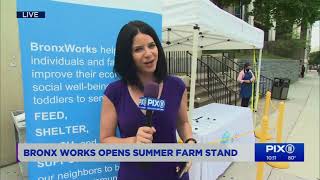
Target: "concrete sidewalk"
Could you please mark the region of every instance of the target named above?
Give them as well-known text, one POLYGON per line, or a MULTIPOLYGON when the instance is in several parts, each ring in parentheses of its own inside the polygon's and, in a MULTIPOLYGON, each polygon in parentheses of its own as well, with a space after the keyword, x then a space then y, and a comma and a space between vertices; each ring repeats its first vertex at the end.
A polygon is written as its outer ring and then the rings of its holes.
MULTIPOLYGON (((300 163, 290 163, 289 169, 275 169, 265 164, 264 169, 264 180, 315 180, 320 179, 319 170, 319 93, 319 84, 320 80, 316 71, 312 71, 307 74, 305 78, 298 81, 290 86, 288 98, 285 102, 285 113, 283 135, 283 142, 303 142, 305 147, 305 161, 300 163)), ((222 180, 231 179, 236 180, 256 180, 256 163, 233 163, 226 171, 226 172, 217 179, 222 180)), ((274 137, 276 136, 275 131, 277 115, 277 106, 280 101, 272 100, 272 104, 270 110, 270 121, 271 133, 274 137)), ((264 105, 264 99, 259 101, 258 112, 254 113, 255 123, 256 126, 260 124, 264 105)), ((267 142, 275 142, 275 139, 273 139, 267 142)))

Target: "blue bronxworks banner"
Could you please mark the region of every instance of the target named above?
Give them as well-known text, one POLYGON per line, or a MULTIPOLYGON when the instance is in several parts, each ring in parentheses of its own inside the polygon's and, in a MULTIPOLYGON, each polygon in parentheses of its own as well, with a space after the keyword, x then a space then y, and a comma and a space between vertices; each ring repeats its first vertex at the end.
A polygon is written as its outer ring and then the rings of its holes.
MULTIPOLYGON (((117 78, 113 72, 115 45, 117 35, 121 27, 130 20, 142 20, 152 25, 161 35, 161 15, 154 13, 104 7, 93 5, 84 5, 45 0, 17 0, 17 11, 20 41, 24 97, 24 104, 26 115, 27 143, 99 143, 100 112, 102 96, 106 86, 117 78)), ((65 162, 39 162, 28 164, 29 180, 39 180, 44 179, 49 180, 80 179, 116 179, 119 163, 87 163, 65 162)), ((127 1, 127 5, 137 2, 127 1)))

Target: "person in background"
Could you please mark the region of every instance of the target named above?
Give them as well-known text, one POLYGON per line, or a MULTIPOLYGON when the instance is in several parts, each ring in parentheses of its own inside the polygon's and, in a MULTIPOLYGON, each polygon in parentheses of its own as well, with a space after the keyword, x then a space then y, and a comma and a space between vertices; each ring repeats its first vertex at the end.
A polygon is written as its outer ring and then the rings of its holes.
POLYGON ((249 106, 249 102, 252 94, 252 84, 255 80, 255 77, 252 71, 251 70, 251 66, 248 62, 244 64, 244 68, 243 69, 239 74, 237 79, 241 84, 240 94, 241 98, 241 106, 243 107, 247 107, 249 106))
MULTIPOLYGON (((192 132, 187 113, 187 93, 185 85, 181 79, 168 75, 165 55, 160 41, 152 27, 145 23, 140 21, 132 21, 123 26, 119 32, 116 44, 115 61, 114 70, 121 79, 108 85, 104 93, 101 112, 100 133, 100 142, 113 144, 116 143, 143 144, 154 143, 177 143, 176 130, 183 142, 193 144, 197 142, 192 137, 192 132), (153 118, 152 127, 147 126, 146 111, 139 109, 139 99, 143 96, 144 88, 143 87, 151 81, 159 84, 159 91, 158 98, 165 100, 166 106, 164 111, 153 111, 153 118), (120 133, 120 137, 116 137, 116 129, 118 125, 120 133)), ((191 162, 186 163, 182 162, 152 162, 148 163, 130 162, 121 162, 117 180, 178 180, 179 178, 183 180, 188 180, 189 176, 187 172, 191 166, 191 162)))
POLYGON ((302 64, 301 71, 301 78, 304 78, 305 68, 304 64, 303 66, 302 64))

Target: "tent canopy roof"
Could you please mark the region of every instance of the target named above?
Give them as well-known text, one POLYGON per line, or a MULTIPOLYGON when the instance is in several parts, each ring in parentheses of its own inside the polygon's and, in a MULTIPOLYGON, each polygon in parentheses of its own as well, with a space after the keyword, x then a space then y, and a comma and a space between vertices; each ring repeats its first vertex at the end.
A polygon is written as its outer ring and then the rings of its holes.
POLYGON ((239 49, 263 49, 264 33, 263 31, 250 25, 242 20, 222 10, 208 0, 163 0, 163 6, 162 10, 163 20, 163 35, 162 33, 163 47, 167 50, 192 50, 193 32, 193 28, 196 24, 200 28, 199 39, 199 48, 203 50, 216 50, 239 49))

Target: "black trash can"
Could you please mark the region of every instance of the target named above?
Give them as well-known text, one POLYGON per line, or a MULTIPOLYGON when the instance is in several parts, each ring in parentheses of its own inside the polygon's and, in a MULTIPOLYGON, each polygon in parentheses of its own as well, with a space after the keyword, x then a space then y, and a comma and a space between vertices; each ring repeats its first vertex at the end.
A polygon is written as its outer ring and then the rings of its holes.
POLYGON ((284 78, 274 78, 274 80, 272 88, 272 93, 271 97, 275 99, 284 100, 286 100, 288 95, 289 87, 290 83, 290 79, 284 78))
POLYGON ((274 80, 272 86, 271 97, 276 99, 280 99, 281 95, 282 85, 282 81, 283 83, 282 79, 278 78, 274 78, 274 80))
POLYGON ((289 87, 290 83, 290 79, 285 78, 283 79, 282 80, 282 88, 280 98, 282 100, 286 100, 288 95, 289 87))

